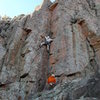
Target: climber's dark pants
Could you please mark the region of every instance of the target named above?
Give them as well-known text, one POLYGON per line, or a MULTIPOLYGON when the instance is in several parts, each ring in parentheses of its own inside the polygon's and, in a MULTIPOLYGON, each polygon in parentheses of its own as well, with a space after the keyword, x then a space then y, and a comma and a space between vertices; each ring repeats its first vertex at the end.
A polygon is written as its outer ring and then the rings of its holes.
POLYGON ((41 46, 45 45, 48 53, 49 51, 50 53, 50 46, 51 42, 46 41, 44 42, 43 43, 41 46))
POLYGON ((50 51, 50 42, 46 41, 45 40, 45 44, 48 52, 50 51))

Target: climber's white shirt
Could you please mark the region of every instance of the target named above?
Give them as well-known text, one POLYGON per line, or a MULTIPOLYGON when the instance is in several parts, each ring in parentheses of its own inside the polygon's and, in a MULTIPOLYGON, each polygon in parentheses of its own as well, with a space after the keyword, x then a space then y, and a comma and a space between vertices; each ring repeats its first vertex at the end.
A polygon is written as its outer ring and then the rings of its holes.
POLYGON ((45 38, 47 42, 51 42, 52 40, 49 36, 45 36, 45 38))

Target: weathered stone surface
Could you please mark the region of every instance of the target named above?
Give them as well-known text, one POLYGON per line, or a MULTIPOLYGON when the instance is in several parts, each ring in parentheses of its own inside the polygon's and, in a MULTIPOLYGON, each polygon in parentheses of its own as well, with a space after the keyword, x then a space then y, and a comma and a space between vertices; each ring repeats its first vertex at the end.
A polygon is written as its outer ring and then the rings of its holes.
POLYGON ((0 23, 0 100, 99 100, 100 98, 100 85, 99 87, 100 81, 100 19, 100 1, 98 0, 56 0, 53 4, 48 0, 44 0, 42 5, 38 6, 32 14, 28 15, 22 15, 15 17, 11 20, 1 20, 0 23), (50 52, 47 51, 46 46, 40 47, 40 43, 44 41, 44 37, 49 35, 53 40, 50 46, 50 52), (55 74, 57 82, 52 89, 47 83, 47 79, 52 73, 55 74))
MULTIPOLYGON (((83 79, 79 78, 81 79, 76 79, 70 82, 61 84, 56 87, 52 90, 40 93, 39 93, 36 95, 34 96, 33 94, 31 98, 33 98, 33 100, 47 100, 45 99, 50 100, 99 100, 100 98, 99 96, 100 88, 96 88, 99 87, 100 81, 100 74, 99 74, 96 76, 88 77, 83 79), (38 97, 39 96, 41 97, 38 97)), ((30 98, 29 100, 31 100, 30 98)))

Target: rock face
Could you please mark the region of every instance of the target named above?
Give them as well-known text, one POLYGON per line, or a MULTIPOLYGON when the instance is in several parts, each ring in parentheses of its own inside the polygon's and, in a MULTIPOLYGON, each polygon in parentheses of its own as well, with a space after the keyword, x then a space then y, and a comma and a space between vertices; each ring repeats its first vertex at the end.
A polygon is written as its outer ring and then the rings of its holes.
POLYGON ((44 0, 41 6, 36 7, 35 12, 27 16, 23 15, 23 14, 10 20, 1 20, 0 23, 0 100, 100 100, 100 1, 98 0, 57 0, 51 4, 50 0, 44 0), (51 42, 49 53, 47 50, 46 46, 40 47, 40 43, 44 41, 44 37, 49 35, 53 40, 52 44, 51 42), (55 86, 51 87, 47 84, 47 79, 51 74, 55 74, 57 82, 56 82, 55 86))

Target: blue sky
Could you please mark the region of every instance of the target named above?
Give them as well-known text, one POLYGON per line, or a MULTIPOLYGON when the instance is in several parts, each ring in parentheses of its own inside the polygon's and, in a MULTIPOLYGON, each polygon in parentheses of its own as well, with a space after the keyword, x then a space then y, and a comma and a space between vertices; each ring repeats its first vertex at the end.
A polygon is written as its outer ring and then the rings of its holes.
MULTIPOLYGON (((21 14, 27 14, 32 13, 37 5, 41 4, 43 0, 0 0, 0 15, 2 16, 6 15, 12 17, 17 16, 21 14)), ((55 0, 50 0, 53 1, 55 0)))

